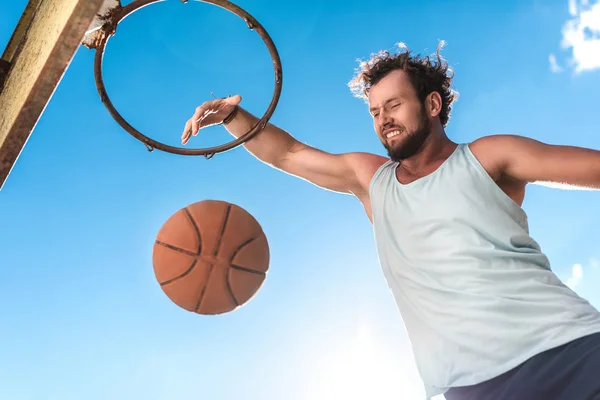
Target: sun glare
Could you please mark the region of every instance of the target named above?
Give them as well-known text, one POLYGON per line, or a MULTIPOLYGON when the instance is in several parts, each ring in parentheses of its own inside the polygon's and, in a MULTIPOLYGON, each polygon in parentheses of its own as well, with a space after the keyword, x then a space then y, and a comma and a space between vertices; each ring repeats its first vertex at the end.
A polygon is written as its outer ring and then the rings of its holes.
POLYGON ((335 347, 331 347, 329 351, 318 356, 313 373, 318 379, 311 387, 310 400, 329 400, 333 399, 356 400, 372 399, 377 400, 405 400, 422 399, 424 395, 421 383, 416 375, 409 371, 412 360, 398 360, 399 356, 386 350, 385 343, 376 340, 370 329, 368 324, 362 324, 359 330, 353 335, 346 338, 341 338, 335 347))

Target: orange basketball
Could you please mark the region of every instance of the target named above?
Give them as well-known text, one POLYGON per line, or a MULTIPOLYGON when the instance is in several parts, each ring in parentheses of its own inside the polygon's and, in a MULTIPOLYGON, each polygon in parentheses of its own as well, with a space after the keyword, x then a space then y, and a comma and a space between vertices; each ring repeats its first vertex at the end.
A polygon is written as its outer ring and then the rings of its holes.
POLYGON ((269 249, 266 237, 260 225, 253 216, 239 206, 222 201, 206 200, 189 205, 178 211, 167 220, 158 233, 153 249, 153 265, 156 278, 165 294, 176 304, 186 310, 200 314, 219 314, 231 311, 244 304, 251 299, 264 282, 269 264, 269 249))

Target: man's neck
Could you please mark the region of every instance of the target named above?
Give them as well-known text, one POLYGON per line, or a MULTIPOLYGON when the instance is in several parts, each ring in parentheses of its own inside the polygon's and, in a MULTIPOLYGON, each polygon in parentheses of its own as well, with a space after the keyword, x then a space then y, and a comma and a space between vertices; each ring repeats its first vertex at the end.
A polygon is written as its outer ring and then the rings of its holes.
POLYGON ((432 167, 436 168, 439 164, 448 158, 456 148, 457 144, 450 140, 443 129, 432 131, 427 138, 417 153, 401 162, 400 168, 408 173, 409 175, 418 176, 424 172, 428 172, 432 167))

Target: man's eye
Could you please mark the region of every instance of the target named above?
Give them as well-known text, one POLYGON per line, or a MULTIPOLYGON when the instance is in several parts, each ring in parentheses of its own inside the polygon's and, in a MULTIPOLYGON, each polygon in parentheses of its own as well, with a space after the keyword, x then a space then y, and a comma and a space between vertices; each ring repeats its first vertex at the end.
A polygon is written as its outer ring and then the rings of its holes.
POLYGON ((392 109, 394 109, 400 106, 401 103, 397 103, 393 105, 392 104, 392 109))

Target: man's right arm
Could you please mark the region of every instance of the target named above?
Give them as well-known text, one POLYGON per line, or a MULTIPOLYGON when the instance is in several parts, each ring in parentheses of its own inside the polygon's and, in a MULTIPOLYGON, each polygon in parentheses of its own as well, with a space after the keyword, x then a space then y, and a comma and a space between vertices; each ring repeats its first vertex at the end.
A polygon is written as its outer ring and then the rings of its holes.
MULTIPOLYGON (((264 129, 244 144, 245 148, 258 159, 271 166, 292 175, 308 181, 320 187, 337 192, 354 194, 360 197, 367 192, 370 179, 380 165, 386 160, 382 157, 365 153, 332 154, 315 148, 298 141, 287 132, 269 123, 264 129)), ((249 131, 259 119, 240 107, 234 117, 225 127, 234 137, 239 137, 249 131)))
MULTIPOLYGON (((320 187, 337 192, 353 194, 364 202, 368 200, 368 189, 370 181, 375 172, 387 159, 373 154, 360 153, 332 154, 307 145, 297 140, 285 131, 269 123, 266 127, 245 143, 244 147, 259 160, 273 167, 310 182, 320 187)), ((198 107, 191 119, 187 121, 182 136, 182 143, 185 144, 204 127, 224 122, 225 127, 233 136, 237 138, 245 134, 256 124, 259 119, 239 106, 242 97, 237 95, 223 99, 216 99, 205 103, 198 107)))

